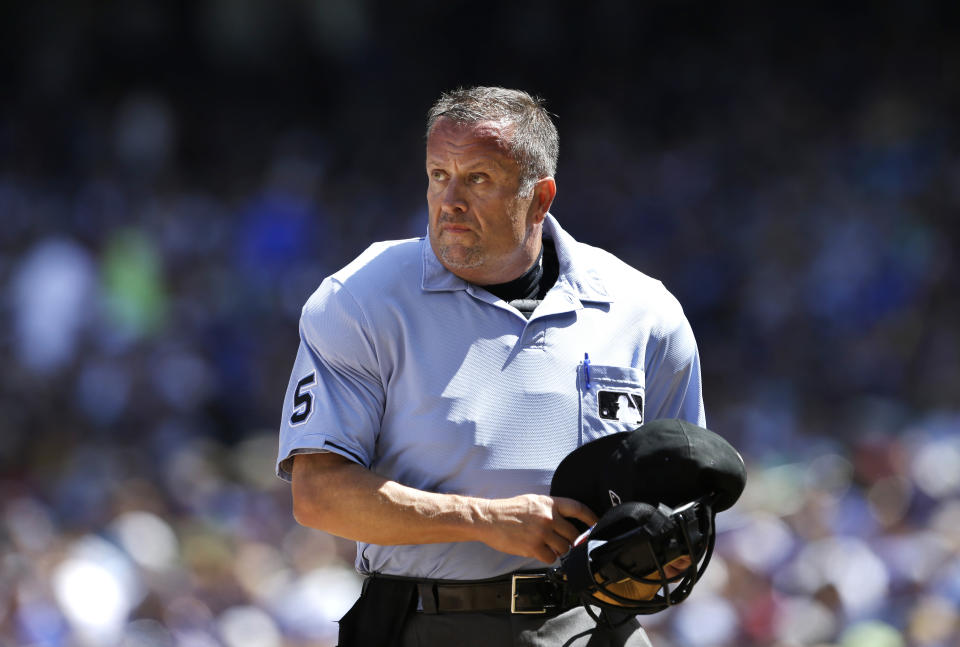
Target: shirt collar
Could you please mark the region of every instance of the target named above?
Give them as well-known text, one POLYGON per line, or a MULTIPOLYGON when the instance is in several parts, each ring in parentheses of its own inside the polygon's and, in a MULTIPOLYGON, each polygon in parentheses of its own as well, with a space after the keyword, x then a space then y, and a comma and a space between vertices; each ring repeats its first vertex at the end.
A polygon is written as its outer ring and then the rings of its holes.
MULTIPOLYGON (((591 266, 575 239, 562 229, 556 219, 549 212, 545 218, 543 226, 543 236, 554 240, 559 263, 559 276, 556 283, 582 301, 610 303, 614 301, 605 288, 603 280, 595 267, 591 266)), ((429 233, 421 239, 422 261, 422 279, 421 288, 425 291, 449 291, 466 290, 470 284, 445 268, 436 257, 430 244, 429 233)))

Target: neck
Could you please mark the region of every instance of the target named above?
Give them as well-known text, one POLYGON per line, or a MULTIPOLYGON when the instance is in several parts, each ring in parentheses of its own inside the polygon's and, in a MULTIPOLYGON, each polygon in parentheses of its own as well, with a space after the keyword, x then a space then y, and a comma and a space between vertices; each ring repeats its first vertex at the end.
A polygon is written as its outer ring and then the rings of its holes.
POLYGON ((518 299, 533 299, 537 298, 544 273, 543 261, 544 247, 541 243, 539 255, 529 268, 520 276, 510 281, 482 286, 488 291, 505 301, 512 301, 518 299))

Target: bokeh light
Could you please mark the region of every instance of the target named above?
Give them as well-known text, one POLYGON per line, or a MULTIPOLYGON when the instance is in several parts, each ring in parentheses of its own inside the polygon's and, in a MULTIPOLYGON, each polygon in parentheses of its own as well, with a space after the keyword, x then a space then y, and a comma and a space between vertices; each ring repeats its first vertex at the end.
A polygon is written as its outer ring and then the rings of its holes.
POLYGON ((103 540, 94 536, 86 536, 71 545, 64 560, 55 567, 51 578, 54 594, 66 618, 74 628, 79 638, 89 645, 115 644, 121 636, 130 611, 138 604, 145 592, 139 575, 130 561, 120 550, 103 540))

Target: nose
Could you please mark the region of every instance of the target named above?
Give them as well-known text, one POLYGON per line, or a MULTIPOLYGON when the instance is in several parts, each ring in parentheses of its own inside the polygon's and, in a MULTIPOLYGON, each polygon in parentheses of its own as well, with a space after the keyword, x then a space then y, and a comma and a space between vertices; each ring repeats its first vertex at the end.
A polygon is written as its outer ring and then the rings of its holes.
POLYGON ((465 199, 465 187, 456 179, 451 179, 443 190, 441 196, 441 208, 444 213, 455 214, 460 214, 465 213, 468 209, 468 205, 465 199))

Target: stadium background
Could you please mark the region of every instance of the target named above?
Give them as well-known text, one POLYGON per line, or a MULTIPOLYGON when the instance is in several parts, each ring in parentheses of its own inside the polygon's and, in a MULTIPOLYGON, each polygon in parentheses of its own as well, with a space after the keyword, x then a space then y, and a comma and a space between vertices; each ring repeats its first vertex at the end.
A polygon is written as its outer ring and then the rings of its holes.
POLYGON ((953 7, 922 2, 876 3, 858 8, 682 2, 448 3, 342 0, 270 3, 253 0, 62 2, 2 3, 0 21, 0 646, 279 647, 333 644, 337 619, 358 592, 350 544, 293 524, 288 487, 272 475, 279 407, 297 344, 298 308, 320 280, 375 240, 419 235, 425 230, 422 167, 423 119, 438 92, 460 85, 497 84, 539 92, 559 119, 561 154, 555 215, 578 239, 607 248, 665 283, 682 301, 700 342, 709 425, 743 450, 751 480, 738 507, 723 516, 717 559, 688 603, 647 620, 657 647, 957 646, 960 642, 960 326, 957 210, 960 203, 957 109, 960 56, 953 7))

